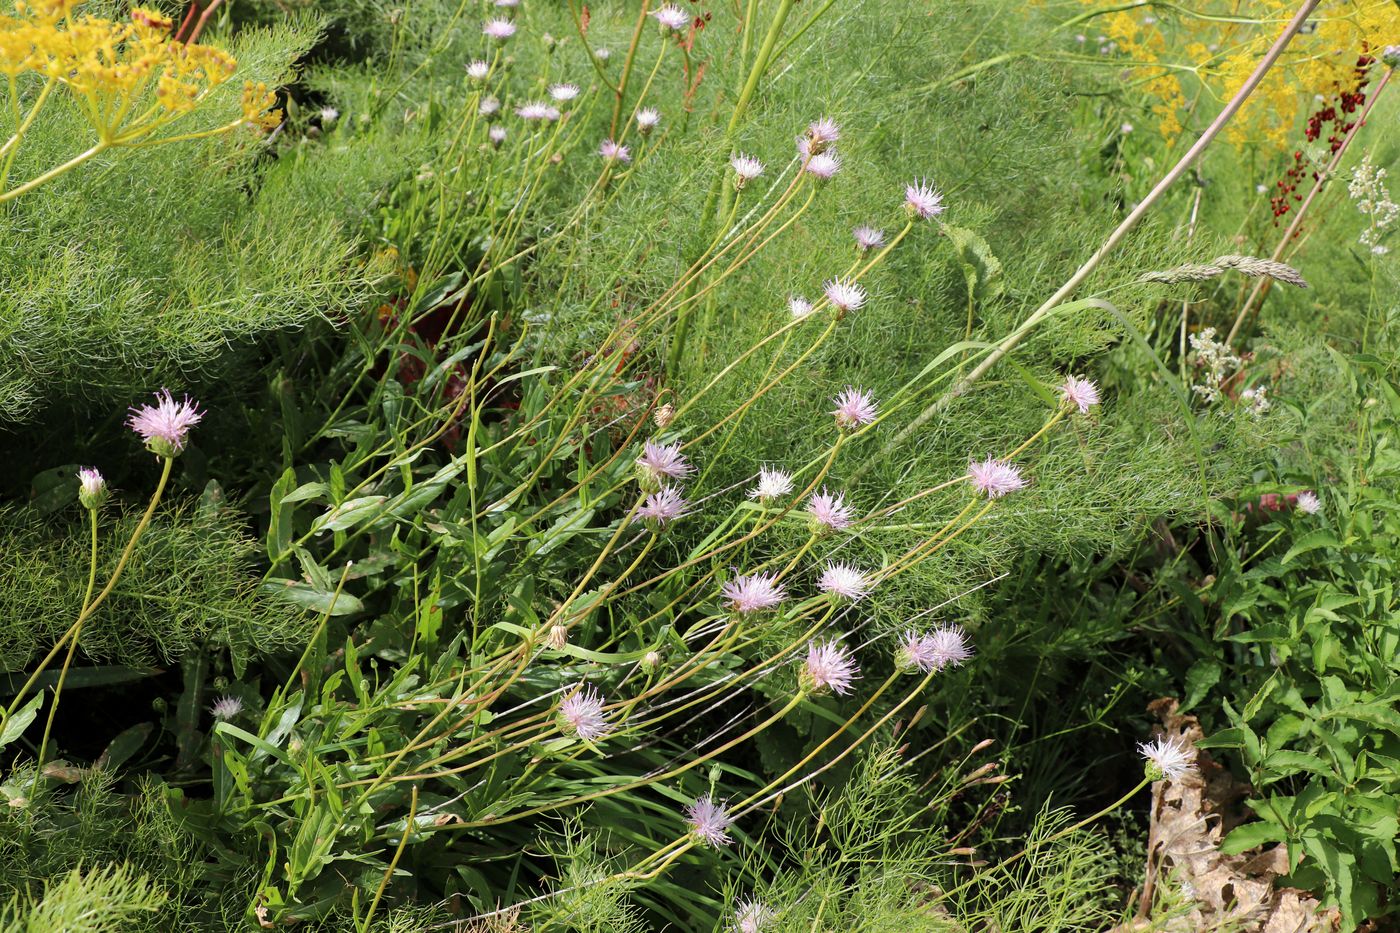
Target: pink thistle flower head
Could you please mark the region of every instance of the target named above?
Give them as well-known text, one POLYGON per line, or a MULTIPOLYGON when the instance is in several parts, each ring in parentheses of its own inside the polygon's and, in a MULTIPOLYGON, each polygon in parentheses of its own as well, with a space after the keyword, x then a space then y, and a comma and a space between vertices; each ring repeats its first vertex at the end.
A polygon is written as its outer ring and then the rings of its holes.
POLYGON ((756 158, 743 153, 739 153, 730 159, 730 164, 735 174, 734 183, 736 190, 742 190, 747 183, 762 175, 765 167, 761 161, 756 158))
POLYGON ((732 926, 734 933, 760 933, 772 921, 774 914, 771 908, 756 900, 749 898, 745 898, 736 905, 734 920, 732 926))
POLYGON ((941 193, 930 183, 924 180, 919 180, 906 185, 905 200, 905 207, 909 214, 924 219, 932 219, 943 213, 945 209, 941 193))
POLYGON ((181 402, 176 402, 168 390, 162 389, 156 395, 156 404, 133 408, 126 424, 142 438, 148 450, 164 458, 172 458, 179 455, 185 447, 189 431, 202 420, 203 414, 187 395, 181 402))
POLYGON ((466 66, 467 75, 473 80, 478 82, 483 81, 488 77, 490 70, 490 66, 486 61, 480 60, 474 60, 466 66))
POLYGON ((793 487, 792 477, 789 473, 780 469, 765 467, 761 467, 757 485, 748 493, 748 497, 763 502, 767 502, 788 495, 793 487))
POLYGON ((478 113, 482 116, 492 116, 499 112, 501 108, 501 103, 499 99, 494 96, 487 95, 481 99, 478 106, 478 113))
POLYGON ((107 497, 108 491, 105 479, 96 468, 86 467, 80 469, 76 475, 79 481, 78 497, 81 505, 87 509, 94 510, 100 507, 107 497))
POLYGON ((811 314, 813 310, 812 304, 806 299, 800 296, 789 296, 788 303, 788 307, 793 318, 799 320, 805 318, 811 314))
POLYGON ((578 85, 571 83, 560 83, 549 86, 548 92, 551 98, 557 102, 566 102, 577 98, 580 93, 580 89, 578 85))
POLYGON ((969 471, 974 487, 989 498, 994 499, 1024 488, 1026 482, 1018 468, 1008 462, 989 457, 983 461, 970 463, 969 471))
POLYGON ((737 576, 723 585, 721 595, 731 609, 739 613, 744 614, 770 609, 778 605, 786 599, 786 591, 784 585, 778 582, 774 574, 757 573, 737 576))
POLYGON ((495 6, 502 8, 514 8, 519 6, 520 0, 495 0, 495 6))
POLYGON ((809 124, 804 139, 808 144, 807 151, 802 154, 815 156, 825 151, 840 138, 840 129, 838 124, 830 118, 822 117, 809 124))
POLYGON ((1090 380, 1069 376, 1060 389, 1062 398, 1067 405, 1078 408, 1081 414, 1087 414, 1091 406, 1100 404, 1100 395, 1097 386, 1090 380))
POLYGON ((643 135, 649 134, 659 123, 661 119, 660 112, 654 108, 644 108, 636 112, 636 121, 639 132, 643 135))
POLYGON ((647 496, 643 504, 637 511, 637 517, 659 528, 688 514, 688 502, 677 488, 672 486, 662 486, 658 491, 647 496))
POLYGON ((710 847, 719 848, 730 844, 734 841, 728 834, 728 830, 735 820, 722 803, 715 802, 709 793, 698 799, 686 809, 687 821, 693 834, 701 841, 710 847))
POLYGON ((680 480, 694 472, 694 468, 682 453, 679 444, 660 444, 649 441, 644 444, 642 455, 635 460, 638 482, 649 491, 657 491, 665 478, 680 480))
POLYGON ((507 136, 507 132, 504 126, 494 125, 489 128, 488 132, 488 136, 492 144, 497 147, 503 144, 507 136))
POLYGON ((833 151, 817 153, 811 156, 805 167, 806 172, 821 181, 829 180, 840 170, 842 163, 840 156, 833 151))
POLYGON ((818 588, 833 597, 854 602, 861 600, 869 593, 874 584, 868 576, 849 563, 839 562, 830 562, 825 566, 818 583, 818 588))
POLYGON ((240 698, 230 695, 226 695, 217 699, 210 707, 210 712, 214 719, 221 721, 228 721, 233 719, 241 713, 243 708, 243 702, 240 698))
POLYGON ((599 146, 599 154, 606 162, 624 164, 631 161, 629 146, 619 144, 611 139, 605 139, 599 146))
POLYGON ((885 235, 882 230, 866 225, 860 225, 851 232, 859 250, 863 252, 884 246, 885 242, 885 235))
POLYGON ((1159 737, 1148 743, 1139 743, 1138 749, 1145 759, 1146 775, 1153 780, 1178 780, 1193 768, 1193 756, 1190 749, 1181 740, 1159 737))
POLYGON ((1316 493, 1312 491, 1303 491, 1297 495, 1295 504, 1298 511, 1308 515, 1317 515, 1322 509, 1322 504, 1320 499, 1316 493))
POLYGON ((517 29, 516 25, 509 19, 499 17, 488 20, 483 24, 482 33, 488 37, 500 41, 504 41, 514 35, 517 29))
POLYGON ((856 282, 839 279, 832 279, 825 284, 824 293, 827 300, 842 313, 858 310, 866 303, 867 295, 863 287, 856 282))
POLYGON ((664 31, 679 31, 688 27, 691 23, 691 15, 674 4, 668 3, 649 14, 655 18, 664 31))
POLYGON ((567 733, 591 742, 600 739, 612 731, 612 726, 608 723, 604 710, 603 698, 599 692, 580 684, 575 690, 562 700, 559 706, 558 715, 560 727, 567 733))
POLYGON ((877 405, 869 393, 849 386, 835 398, 836 407, 832 412, 839 429, 850 431, 871 423, 876 419, 878 412, 877 405))
POLYGON ((965 631, 958 625, 942 625, 927 633, 921 633, 911 630, 906 632, 896 653, 896 665, 906 668, 918 668, 926 673, 936 671, 951 666, 959 666, 971 657, 973 652, 968 644, 965 631))
POLYGON ((817 693, 829 690, 839 695, 844 695, 850 692, 853 682, 858 675, 858 667, 851 656, 848 648, 833 638, 823 643, 813 641, 809 646, 809 650, 802 672, 802 678, 808 690, 817 693))
POLYGON ((822 535, 848 528, 852 522, 852 510, 845 504, 843 495, 829 493, 824 488, 821 492, 814 494, 808 502, 807 509, 810 519, 810 524, 814 533, 822 535))

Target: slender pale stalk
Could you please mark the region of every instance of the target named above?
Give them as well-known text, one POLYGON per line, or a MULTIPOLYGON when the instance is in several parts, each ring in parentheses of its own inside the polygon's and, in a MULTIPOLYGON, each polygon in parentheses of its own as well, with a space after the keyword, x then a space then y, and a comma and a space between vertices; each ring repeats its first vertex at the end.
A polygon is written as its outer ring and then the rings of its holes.
MULTIPOLYGON (((1279 261, 1288 247, 1293 241, 1309 208, 1336 171, 1352 141, 1365 123, 1372 109, 1394 73, 1394 69, 1388 69, 1370 95, 1359 117, 1353 124, 1324 170, 1318 174, 1314 184, 1305 199, 1293 215, 1291 222, 1270 256, 1271 261, 1279 261)), ((1252 307, 1265 295, 1272 282, 1271 278, 1263 277, 1258 279, 1248 297, 1241 306, 1225 339, 1226 345, 1232 345, 1252 307)))
POLYGON ((1115 229, 1104 242, 1059 289, 1028 317, 1026 321, 995 347, 966 377, 962 378, 890 440, 879 457, 872 458, 867 465, 878 461, 903 445, 912 435, 940 413, 951 402, 964 394, 984 375, 1022 342, 1041 321, 1078 289, 1127 236, 1173 184, 1182 177, 1231 120, 1274 65, 1321 0, 1305 0, 1248 78, 1192 146, 1115 229))

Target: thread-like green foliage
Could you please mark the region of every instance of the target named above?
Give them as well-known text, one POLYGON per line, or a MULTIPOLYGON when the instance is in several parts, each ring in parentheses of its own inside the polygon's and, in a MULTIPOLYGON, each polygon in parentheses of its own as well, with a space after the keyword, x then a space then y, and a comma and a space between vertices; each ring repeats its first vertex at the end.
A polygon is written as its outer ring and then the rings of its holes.
MULTIPOLYGON (((249 575, 254 547, 234 517, 205 509, 163 511, 141 538, 126 569, 105 603, 85 622, 81 635, 82 652, 90 659, 141 668, 178 659, 193 650, 228 649, 238 671, 257 653, 282 650, 299 642, 308 623, 294 607, 258 590, 249 575)), ((9 622, 0 633, 0 666, 13 672, 29 665, 77 619, 88 578, 90 546, 83 521, 44 522, 22 509, 0 513, 1 611, 9 622)), ((98 580, 107 579, 140 516, 107 511, 99 525, 98 580)))

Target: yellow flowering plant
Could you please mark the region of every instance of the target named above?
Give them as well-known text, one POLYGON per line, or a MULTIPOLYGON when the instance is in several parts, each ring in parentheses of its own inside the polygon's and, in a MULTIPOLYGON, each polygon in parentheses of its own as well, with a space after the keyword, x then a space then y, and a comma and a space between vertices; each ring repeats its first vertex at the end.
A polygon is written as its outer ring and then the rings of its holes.
POLYGON ((238 116, 214 127, 183 133, 170 131, 189 114, 207 103, 214 91, 233 77, 238 64, 231 54, 214 46, 181 41, 174 36, 172 20, 155 10, 135 7, 126 22, 75 13, 76 0, 44 0, 32 3, 16 2, 13 16, 0 16, 0 70, 8 85, 8 106, 0 108, 0 127, 9 126, 0 150, 0 202, 11 201, 108 150, 157 145, 221 135, 242 127, 269 130, 281 122, 281 111, 274 109, 275 95, 264 83, 245 82, 238 116), (10 174, 26 135, 57 93, 64 92, 95 133, 96 140, 83 151, 11 187, 10 174))
MULTIPOLYGON (((1180 137, 1191 112, 1203 104, 1229 99, 1242 85, 1297 5, 1291 0, 1259 0, 1243 8, 1232 2, 1205 2, 1186 7, 1149 0, 1128 4, 1083 0, 1103 14, 1096 18, 1101 52, 1128 66, 1128 73, 1146 95, 1159 134, 1170 144, 1180 137)), ((1287 149, 1303 108, 1319 95, 1331 100, 1356 89, 1358 58, 1376 55, 1400 35, 1400 6, 1392 0, 1331 0, 1323 4, 1277 67, 1269 74, 1223 135, 1238 148, 1257 143, 1278 150, 1287 149)))

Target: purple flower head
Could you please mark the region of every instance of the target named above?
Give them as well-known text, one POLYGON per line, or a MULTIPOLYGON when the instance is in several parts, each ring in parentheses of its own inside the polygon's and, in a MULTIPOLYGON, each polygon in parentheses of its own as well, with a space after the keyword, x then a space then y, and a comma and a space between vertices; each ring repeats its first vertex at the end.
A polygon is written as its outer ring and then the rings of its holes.
POLYGON ((480 60, 475 60, 466 65, 466 71, 469 77, 475 81, 483 81, 488 77, 490 70, 490 66, 486 61, 480 60))
POLYGON ((560 119, 560 110, 548 104, 540 102, 528 102, 515 110, 516 115, 522 119, 529 121, 545 121, 550 122, 560 119))
POLYGON ((732 928, 735 933, 760 933, 773 919, 774 913, 771 909, 762 903, 750 897, 740 901, 736 906, 732 928))
POLYGON ((1024 488, 1026 482, 1017 467, 1004 461, 989 457, 983 461, 970 463, 969 472, 975 489, 993 499, 1024 488))
POLYGON ((497 97, 488 95, 482 98, 478 106, 478 113, 482 116, 492 116, 499 112, 501 107, 501 103, 497 97))
POLYGON ((829 180, 840 170, 842 163, 840 156, 835 151, 812 154, 805 167, 806 172, 821 181, 829 180))
POLYGON ((1316 493, 1311 491, 1303 491, 1297 495, 1295 505, 1298 511, 1308 515, 1314 515, 1319 513, 1322 509, 1322 504, 1320 499, 1316 493))
POLYGON ((822 153, 840 138, 840 129, 838 124, 830 118, 823 117, 809 124, 804 140, 809 144, 807 152, 814 156, 822 153))
POLYGON ((558 711, 561 729, 568 733, 588 741, 594 741, 605 736, 612 731, 612 727, 607 721, 604 711, 604 704, 600 692, 580 684, 575 690, 561 701, 558 711))
POLYGON ((1193 757, 1190 749, 1179 740, 1159 737, 1148 743, 1139 743, 1138 750, 1146 760, 1147 775, 1154 780, 1178 780, 1193 768, 1193 757))
POLYGON ((105 501, 108 491, 105 479, 96 468, 86 467, 80 469, 76 475, 79 480, 79 488, 78 497, 81 505, 88 509, 97 509, 105 501))
POLYGON ((872 579, 852 565, 844 562, 830 562, 825 566, 818 583, 818 587, 821 591, 852 602, 858 601, 866 596, 874 585, 872 579))
POLYGON ((507 136, 507 132, 504 127, 498 125, 489 127, 488 136, 493 145, 499 147, 505 140, 507 136))
POLYGON ((917 216, 923 219, 931 219, 943 213, 945 209, 941 193, 930 183, 924 180, 919 180, 906 185, 905 206, 911 216, 917 216))
POLYGON ((214 719, 221 721, 228 721, 238 716, 243 708, 243 701, 236 696, 226 695, 217 699, 212 705, 209 710, 214 719))
POLYGON ((723 804, 715 802, 710 794, 706 794, 687 807, 686 813, 691 832, 707 845, 717 848, 731 844, 734 840, 728 835, 727 831, 734 821, 723 804))
POLYGON ((786 599, 785 586, 776 580, 776 575, 759 573, 748 575, 740 575, 723 585, 721 595, 731 609, 742 614, 765 610, 775 607, 786 599))
POLYGON ((504 18, 493 18, 483 24, 482 31, 487 37, 501 41, 508 39, 515 34, 517 27, 511 20, 504 18))
POLYGON ((824 289, 825 296, 829 302, 843 313, 860 309, 865 303, 867 299, 867 293, 857 282, 838 279, 832 279, 825 284, 824 289))
POLYGON ((748 497, 763 502, 770 501, 788 495, 793 487, 792 477, 788 472, 781 470, 761 466, 757 485, 748 493, 748 497))
POLYGON ((637 516, 641 520, 653 523, 659 527, 687 515, 689 504, 678 489, 672 486, 662 486, 658 491, 647 496, 642 506, 638 509, 637 516))
POLYGON ((864 252, 884 246, 885 242, 885 235, 882 230, 866 225, 856 226, 852 232, 858 248, 864 252))
POLYGON ((850 655, 849 649, 833 638, 824 643, 812 642, 801 674, 812 692, 820 692, 828 689, 840 696, 850 692, 852 683, 858 674, 858 667, 850 655))
POLYGON ((791 296, 788 300, 788 306, 793 318, 799 320, 804 318, 811 314, 813 310, 811 303, 806 299, 800 296, 791 296))
POLYGON ((823 534, 847 529, 852 524, 852 510, 845 504, 843 495, 829 493, 824 489, 810 498, 807 507, 814 533, 823 534))
POLYGON ((619 144, 611 139, 605 139, 599 146, 599 155, 606 161, 613 163, 629 163, 631 159, 629 147, 619 144))
POLYGON ((731 158, 730 164, 735 173, 734 184, 736 189, 741 190, 750 181, 762 175, 764 171, 764 164, 756 158, 740 153, 731 158))
POLYGON ((189 431, 202 420, 203 414, 187 396, 178 404, 167 389, 162 389, 156 395, 156 404, 133 408, 126 424, 141 437, 149 450, 161 457, 171 458, 181 453, 185 447, 189 431))
POLYGON ((646 135, 660 123, 661 116, 658 110, 654 108, 644 108, 636 112, 636 121, 639 132, 646 135))
POLYGON ((1100 396, 1097 386, 1090 380, 1069 376, 1061 388, 1061 394, 1064 401, 1070 406, 1077 407, 1081 414, 1087 414, 1091 406, 1099 404, 1100 396))
POLYGON ((680 480, 685 478, 695 471, 693 467, 682 453, 679 444, 659 444, 649 441, 644 444, 643 454, 634 461, 639 483, 648 491, 657 491, 665 478, 680 480))
POLYGON ((877 418, 877 406, 870 393, 849 386, 834 399, 837 407, 831 412, 835 419, 838 428, 849 431, 871 423, 877 418))
POLYGON ((905 633, 896 655, 896 663, 902 667, 917 667, 927 673, 951 666, 959 666, 972 656, 972 649, 967 643, 965 631, 958 625, 941 625, 930 632, 922 634, 912 630, 905 633))
POLYGON ((671 3, 667 3, 650 14, 656 19, 663 29, 673 31, 679 31, 689 26, 691 22, 691 16, 683 10, 671 3))

